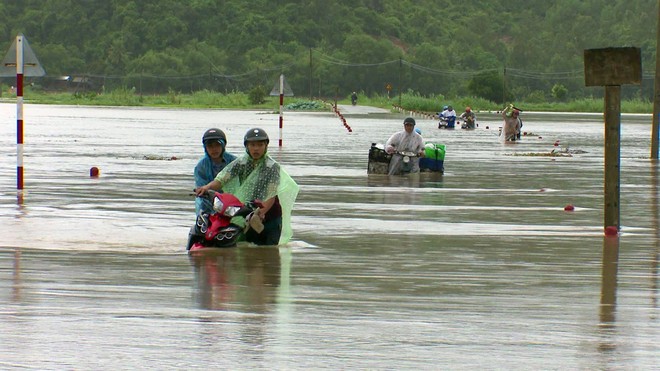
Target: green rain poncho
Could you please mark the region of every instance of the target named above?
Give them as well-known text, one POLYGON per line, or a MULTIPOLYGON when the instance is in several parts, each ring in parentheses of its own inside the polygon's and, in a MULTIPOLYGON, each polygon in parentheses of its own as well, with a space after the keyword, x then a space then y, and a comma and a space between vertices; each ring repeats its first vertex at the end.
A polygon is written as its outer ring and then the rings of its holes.
MULTIPOLYGON (((221 183, 223 192, 232 193, 243 202, 251 201, 257 199, 264 201, 278 195, 282 211, 282 229, 279 244, 286 244, 293 236, 291 225, 291 212, 300 187, 296 183, 280 165, 266 153, 261 159, 254 161, 247 153, 229 164, 214 178, 221 183)), ((243 225, 244 221, 231 220, 237 222, 243 225)))

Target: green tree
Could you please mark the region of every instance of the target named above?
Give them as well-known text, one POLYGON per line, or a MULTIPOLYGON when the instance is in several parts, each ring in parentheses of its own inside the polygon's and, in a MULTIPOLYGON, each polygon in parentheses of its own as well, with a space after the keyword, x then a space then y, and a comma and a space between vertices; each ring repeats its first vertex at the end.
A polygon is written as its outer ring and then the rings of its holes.
POLYGON ((496 71, 485 71, 474 76, 468 83, 468 89, 471 94, 477 97, 483 98, 495 102, 504 103, 503 96, 503 80, 501 75, 496 71))
POLYGON ((551 88, 551 93, 554 98, 558 100, 564 100, 567 95, 568 91, 566 87, 561 84, 556 84, 551 88))

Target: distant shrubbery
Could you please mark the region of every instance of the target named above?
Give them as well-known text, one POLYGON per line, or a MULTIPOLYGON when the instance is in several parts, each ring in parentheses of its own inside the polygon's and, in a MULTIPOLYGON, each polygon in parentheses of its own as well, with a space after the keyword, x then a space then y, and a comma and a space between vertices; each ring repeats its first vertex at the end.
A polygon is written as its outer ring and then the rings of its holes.
POLYGON ((298 102, 289 103, 283 107, 287 110, 296 110, 313 111, 326 109, 326 105, 321 102, 317 101, 296 101, 298 102))
MULTIPOLYGON (((102 93, 48 93, 28 86, 23 93, 27 102, 41 104, 103 105, 108 106, 143 106, 193 108, 260 109, 277 111, 279 107, 279 97, 264 95, 262 103, 256 104, 252 103, 248 94, 240 92, 220 93, 204 90, 189 94, 172 91, 165 95, 138 95, 133 88, 124 88, 102 93)), ((360 95, 359 104, 389 109, 400 104, 406 109, 430 113, 439 112, 444 105, 452 105, 459 114, 469 105, 474 111, 499 111, 503 105, 482 98, 468 97, 447 98, 442 95, 425 97, 411 90, 400 96, 391 97, 376 94, 372 96, 360 95)), ((585 98, 562 102, 553 102, 540 98, 538 99, 511 102, 525 111, 570 112, 602 112, 604 108, 603 98, 585 98)), ((285 109, 315 111, 327 109, 322 101, 287 97, 285 101, 285 109)), ((622 113, 652 113, 653 103, 639 98, 622 101, 621 109, 622 113)), ((2 84, 3 98, 16 98, 6 93, 10 87, 2 84)), ((339 104, 350 104, 350 96, 340 99, 339 104)))

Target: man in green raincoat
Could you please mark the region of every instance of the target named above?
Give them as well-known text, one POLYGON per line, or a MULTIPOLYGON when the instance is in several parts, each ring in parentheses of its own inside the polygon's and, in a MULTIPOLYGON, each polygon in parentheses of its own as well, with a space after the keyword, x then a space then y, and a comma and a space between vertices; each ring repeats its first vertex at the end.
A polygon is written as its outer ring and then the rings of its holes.
POLYGON ((295 182, 267 152, 269 141, 268 135, 264 130, 257 128, 249 129, 244 138, 244 145, 246 153, 226 166, 210 183, 195 189, 195 193, 200 196, 205 194, 209 189, 220 190, 224 192, 233 194, 243 202, 258 200, 262 201, 262 206, 255 212, 253 217, 258 217, 264 229, 259 231, 255 228, 248 229, 246 233, 246 241, 261 245, 272 245, 283 244, 289 241, 292 236, 292 231, 290 221, 292 208, 298 193, 299 187, 295 182))

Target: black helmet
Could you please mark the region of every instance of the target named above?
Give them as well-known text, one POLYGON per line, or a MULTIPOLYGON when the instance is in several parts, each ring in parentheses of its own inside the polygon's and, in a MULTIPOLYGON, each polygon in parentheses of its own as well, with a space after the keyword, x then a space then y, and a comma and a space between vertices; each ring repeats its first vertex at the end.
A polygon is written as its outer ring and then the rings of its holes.
POLYGON ((223 147, 224 148, 227 142, 226 136, 224 132, 221 130, 217 128, 212 128, 207 130, 204 134, 202 139, 202 143, 205 145, 207 141, 212 141, 214 140, 220 142, 223 147))
POLYGON ((408 123, 413 125, 414 127, 416 124, 416 123, 414 119, 415 118, 410 117, 406 117, 408 118, 405 118, 403 123, 404 125, 408 123))
POLYGON ((266 141, 266 144, 269 144, 269 138, 267 134, 263 129, 257 128, 253 128, 249 130, 245 133, 244 140, 244 146, 247 146, 247 142, 250 141, 266 141))

